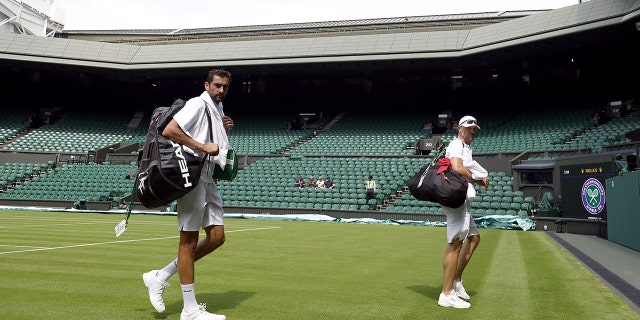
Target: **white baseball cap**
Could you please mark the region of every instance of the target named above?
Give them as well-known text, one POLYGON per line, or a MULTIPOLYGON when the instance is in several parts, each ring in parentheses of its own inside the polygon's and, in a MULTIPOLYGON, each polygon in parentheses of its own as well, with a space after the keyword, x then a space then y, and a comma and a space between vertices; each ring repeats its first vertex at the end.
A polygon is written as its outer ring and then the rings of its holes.
POLYGON ((470 116, 463 116, 459 121, 459 122, 458 126, 469 127, 476 126, 479 130, 480 128, 477 121, 474 117, 470 116))

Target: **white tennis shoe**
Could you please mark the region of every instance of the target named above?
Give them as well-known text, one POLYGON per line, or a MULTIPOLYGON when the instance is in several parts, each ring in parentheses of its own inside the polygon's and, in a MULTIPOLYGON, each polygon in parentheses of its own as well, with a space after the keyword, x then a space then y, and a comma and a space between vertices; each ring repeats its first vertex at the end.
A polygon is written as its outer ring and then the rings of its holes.
POLYGON ((202 303, 196 308, 191 310, 187 310, 183 309, 179 320, 226 320, 226 316, 210 313, 206 311, 206 304, 202 303))
POLYGON ((143 280, 145 285, 148 289, 149 297, 150 301, 153 306, 159 313, 163 313, 165 310, 165 306, 162 295, 164 291, 170 284, 157 278, 156 273, 157 275, 158 270, 153 270, 143 274, 143 280))
POLYGON ((455 290, 452 290, 449 295, 445 295, 444 293, 441 293, 439 297, 438 304, 439 305, 443 307, 464 308, 470 308, 470 303, 463 300, 459 298, 455 290))
POLYGON ((470 297, 466 291, 462 284, 462 281, 458 282, 454 280, 453 284, 453 288, 459 297, 466 300, 470 300, 470 297))

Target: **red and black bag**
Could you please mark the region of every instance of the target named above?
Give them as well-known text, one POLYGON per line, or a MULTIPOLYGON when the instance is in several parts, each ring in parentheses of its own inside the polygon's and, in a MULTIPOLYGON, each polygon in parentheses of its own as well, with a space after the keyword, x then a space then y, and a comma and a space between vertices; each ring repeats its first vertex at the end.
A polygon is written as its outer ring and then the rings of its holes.
POLYGON ((409 191, 415 198, 419 200, 435 202, 448 207, 457 208, 464 204, 466 197, 468 185, 468 181, 463 177, 451 169, 450 159, 443 157, 444 149, 438 157, 434 158, 432 162, 425 165, 409 180, 408 185, 409 191))

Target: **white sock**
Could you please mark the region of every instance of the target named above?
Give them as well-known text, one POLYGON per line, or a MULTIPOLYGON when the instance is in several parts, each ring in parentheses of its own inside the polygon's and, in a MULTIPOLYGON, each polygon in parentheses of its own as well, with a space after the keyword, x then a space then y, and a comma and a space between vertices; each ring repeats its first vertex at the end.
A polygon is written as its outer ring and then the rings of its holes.
POLYGON ((193 282, 192 284, 181 284, 184 306, 184 310, 192 310, 197 308, 198 306, 195 295, 194 286, 193 282))
POLYGON ((177 273, 177 258, 174 260, 162 269, 158 271, 157 276, 160 279, 166 282, 167 282, 170 277, 177 273))

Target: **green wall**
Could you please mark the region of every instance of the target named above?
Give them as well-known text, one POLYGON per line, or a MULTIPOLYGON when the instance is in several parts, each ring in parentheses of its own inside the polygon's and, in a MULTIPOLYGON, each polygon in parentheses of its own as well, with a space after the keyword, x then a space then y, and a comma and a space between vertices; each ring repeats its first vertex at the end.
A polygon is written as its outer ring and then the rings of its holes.
POLYGON ((636 250, 640 251, 640 171, 634 171, 620 176, 613 177, 606 179, 605 190, 606 194, 607 222, 608 241, 609 240, 636 250))

